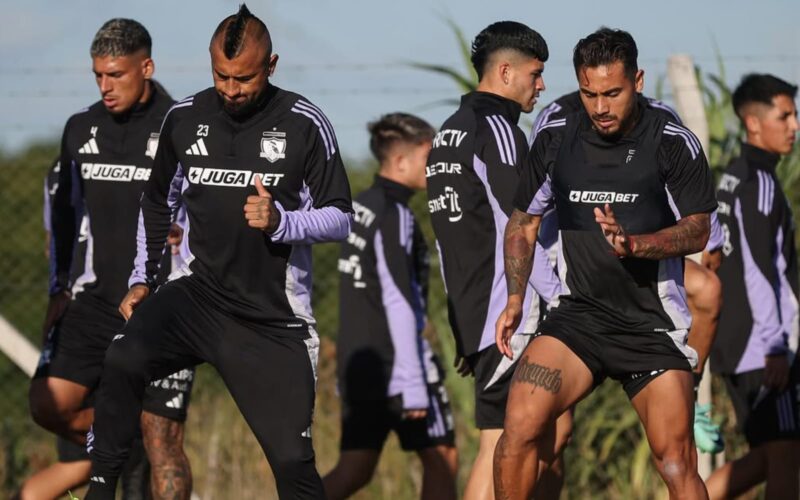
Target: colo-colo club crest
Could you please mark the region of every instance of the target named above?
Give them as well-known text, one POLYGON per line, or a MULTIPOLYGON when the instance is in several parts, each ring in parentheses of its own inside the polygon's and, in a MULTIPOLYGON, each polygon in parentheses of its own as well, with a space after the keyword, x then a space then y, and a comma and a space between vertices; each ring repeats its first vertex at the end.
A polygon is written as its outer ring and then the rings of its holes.
POLYGON ((285 153, 287 145, 286 140, 286 134, 283 132, 263 132, 263 136, 260 143, 261 150, 260 157, 264 158, 273 163, 279 159, 285 158, 285 153))
POLYGON ((149 138, 147 142, 145 155, 154 160, 157 149, 159 138, 159 133, 151 133, 149 138))

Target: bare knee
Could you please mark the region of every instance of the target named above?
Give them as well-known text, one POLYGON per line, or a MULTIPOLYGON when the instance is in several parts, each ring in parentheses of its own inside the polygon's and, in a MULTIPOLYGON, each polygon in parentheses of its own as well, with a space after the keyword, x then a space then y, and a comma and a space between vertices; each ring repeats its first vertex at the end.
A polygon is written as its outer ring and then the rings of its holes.
POLYGON ((457 469, 458 459, 458 453, 455 446, 450 446, 440 445, 420 450, 418 454, 422 463, 424 468, 429 469, 440 469, 444 468, 454 474, 457 469))
POLYGON ((667 449, 660 452, 653 450, 654 458, 658 469, 665 482, 669 485, 675 485, 684 484, 689 477, 695 475, 697 471, 696 467, 696 458, 694 450, 687 447, 681 446, 667 449))
POLYGON ((555 422, 544 417, 537 417, 529 414, 522 409, 516 409, 508 408, 503 433, 503 437, 506 446, 525 448, 543 444, 546 440, 555 438, 555 422))

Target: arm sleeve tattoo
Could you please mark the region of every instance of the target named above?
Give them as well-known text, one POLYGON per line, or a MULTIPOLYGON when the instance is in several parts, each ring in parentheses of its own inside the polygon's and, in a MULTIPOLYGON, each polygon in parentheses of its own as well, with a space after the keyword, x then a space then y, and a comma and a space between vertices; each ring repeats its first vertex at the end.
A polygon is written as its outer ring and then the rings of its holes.
POLYGON ((633 257, 648 259, 663 259, 691 254, 697 252, 702 251, 708 239, 710 231, 710 220, 708 212, 686 216, 674 225, 651 234, 628 236, 629 242, 633 257))
POLYGON ((506 228, 504 242, 504 262, 508 292, 508 296, 517 295, 524 297, 532 266, 536 238, 541 217, 528 214, 516 209, 512 213, 506 228))

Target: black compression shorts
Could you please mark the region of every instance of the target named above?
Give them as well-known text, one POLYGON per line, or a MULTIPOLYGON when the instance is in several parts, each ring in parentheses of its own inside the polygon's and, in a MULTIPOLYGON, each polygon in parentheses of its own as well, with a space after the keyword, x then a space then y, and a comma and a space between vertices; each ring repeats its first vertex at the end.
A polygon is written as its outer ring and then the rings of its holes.
POLYGON ((538 327, 539 334, 554 337, 563 343, 578 356, 591 372, 597 387, 607 376, 620 382, 627 395, 631 399, 651 381, 667 370, 692 370, 690 358, 696 359, 696 353, 685 344, 688 334, 685 330, 673 332, 599 332, 592 328, 598 323, 589 318, 583 317, 566 318, 562 316, 550 314, 538 327))
MULTIPOLYGON (((112 340, 125 325, 125 321, 117 311, 110 308, 86 303, 79 296, 69 304, 65 313, 49 333, 33 378, 52 377, 65 379, 87 387, 92 391, 97 387, 102 370, 105 353, 112 340)), ((154 381, 146 390, 142 410, 176 421, 185 421, 194 377, 194 368, 183 370, 162 380, 154 381)))

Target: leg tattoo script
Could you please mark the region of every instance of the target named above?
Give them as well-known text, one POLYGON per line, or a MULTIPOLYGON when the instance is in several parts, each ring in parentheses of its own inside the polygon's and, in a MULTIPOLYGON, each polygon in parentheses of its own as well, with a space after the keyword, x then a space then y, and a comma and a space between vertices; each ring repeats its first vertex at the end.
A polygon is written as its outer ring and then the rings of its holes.
POLYGON ((562 382, 560 369, 550 369, 544 366, 533 363, 529 363, 527 358, 521 359, 512 379, 514 383, 529 383, 536 387, 540 387, 549 392, 556 394, 560 389, 562 382))

